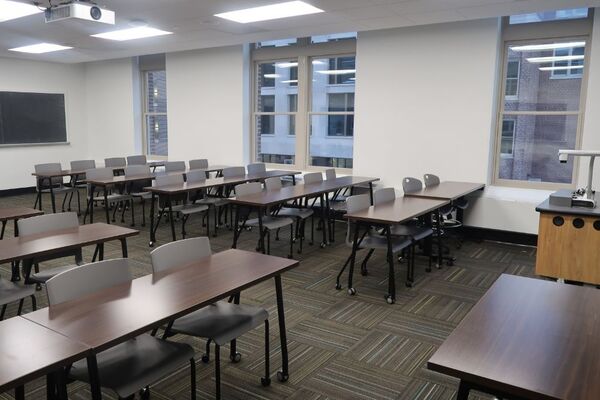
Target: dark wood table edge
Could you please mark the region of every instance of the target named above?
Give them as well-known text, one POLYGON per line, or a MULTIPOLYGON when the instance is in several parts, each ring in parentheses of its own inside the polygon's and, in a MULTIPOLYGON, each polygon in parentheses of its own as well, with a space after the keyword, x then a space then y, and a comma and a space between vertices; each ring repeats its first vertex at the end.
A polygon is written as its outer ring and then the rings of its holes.
MULTIPOLYGON (((472 183, 478 186, 468 191, 462 192, 461 194, 451 198, 442 196, 430 195, 421 192, 405 193, 404 195, 408 197, 430 198, 430 199, 453 200, 470 194, 480 190, 485 189, 486 184, 478 184, 472 183)), ((468 182, 462 182, 465 183, 470 183, 468 182)))
MULTIPOLYGON (((438 201, 442 203, 438 205, 431 207, 424 211, 417 213, 411 215, 406 218, 401 220, 397 220, 393 221, 389 220, 374 218, 359 217, 355 215, 349 214, 345 214, 343 217, 351 221, 372 222, 370 223, 387 225, 394 224, 401 224, 413 218, 421 216, 427 214, 436 210, 446 205, 450 204, 450 200, 446 199, 440 199, 426 198, 414 197, 419 199, 428 200, 438 201)), ((379 204, 384 205, 385 203, 379 204)))

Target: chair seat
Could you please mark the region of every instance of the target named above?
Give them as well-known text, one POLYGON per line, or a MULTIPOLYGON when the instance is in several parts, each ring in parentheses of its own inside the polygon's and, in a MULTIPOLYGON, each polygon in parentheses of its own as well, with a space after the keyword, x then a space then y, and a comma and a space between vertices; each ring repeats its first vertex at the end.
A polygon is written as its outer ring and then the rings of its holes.
MULTIPOLYGON (((269 230, 273 230, 277 229, 293 224, 293 220, 291 218, 283 217, 271 217, 267 216, 262 218, 263 227, 269 230)), ((257 227, 259 226, 258 218, 250 219, 246 222, 246 226, 250 226, 257 227)))
POLYGON ((444 206, 439 209, 440 214, 444 216, 448 216, 449 215, 454 211, 454 207, 453 206, 449 204, 444 206))
POLYGON ((314 214, 314 210, 305 208, 282 208, 277 214, 277 216, 282 217, 290 217, 302 219, 306 219, 310 217, 314 214))
MULTIPOLYGON (((166 341, 144 334, 97 354, 97 360, 100 382, 101 386, 113 390, 119 397, 124 398, 130 396, 145 387, 154 383, 179 369, 194 357, 194 351, 192 347, 186 344, 166 341)), ((76 380, 89 382, 89 378, 86 359, 73 363, 69 376, 76 380)))
POLYGON ((221 301, 210 305, 178 319, 174 323, 172 327, 173 332, 199 337, 213 339, 217 345, 223 345, 264 323, 268 317, 268 313, 265 309, 253 306, 233 304, 225 301, 221 301))
POLYGON ((197 204, 203 204, 211 206, 220 206, 228 203, 228 199, 227 198, 215 197, 204 197, 206 198, 196 200, 194 203, 197 204))
MULTIPOLYGON (((107 201, 110 202, 118 202, 130 200, 132 197, 132 195, 126 194, 112 193, 114 194, 108 194, 107 197, 107 201)), ((102 191, 100 191, 98 196, 93 198, 96 201, 103 201, 104 199, 104 195, 103 197, 102 191)), ((88 195, 88 199, 89 201, 89 197, 88 195)))
POLYGON ((330 202, 330 209, 337 212, 346 212, 347 208, 346 203, 341 201, 332 201, 334 202, 330 202))
POLYGON ((433 234, 433 230, 431 228, 418 226, 414 225, 394 225, 391 230, 391 234, 395 236, 407 236, 411 237, 415 241, 419 241, 433 234))
POLYGON ((179 212, 184 215, 188 215, 196 213, 201 212, 207 211, 209 207, 205 205, 195 204, 183 204, 185 205, 181 205, 173 206, 172 208, 174 212, 179 212))
POLYGON ((30 296, 34 295, 35 291, 35 287, 30 285, 31 286, 21 286, 7 280, 0 278, 0 305, 8 304, 22 299, 30 296))
MULTIPOLYGON (((77 189, 76 187, 64 186, 63 187, 62 185, 57 187, 53 187, 52 192, 55 194, 62 193, 66 193, 75 191, 77 189)), ((43 193, 50 193, 50 189, 48 188, 44 188, 40 190, 43 193)))
MULTIPOLYGON (((387 249, 388 246, 386 237, 378 235, 370 235, 365 236, 363 240, 360 245, 360 248, 375 249, 387 249)), ((395 253, 399 252, 412 245, 412 240, 407 237, 392 237, 392 252, 395 253)))
POLYGON ((135 193, 131 193, 131 197, 132 196, 136 198, 149 199, 151 199, 152 195, 150 192, 133 192, 135 193))
POLYGON ((75 264, 71 264, 73 265, 68 265, 52 268, 40 270, 40 273, 34 273, 30 275, 30 281, 37 283, 44 283, 53 277, 61 273, 73 269, 79 266, 75 264))

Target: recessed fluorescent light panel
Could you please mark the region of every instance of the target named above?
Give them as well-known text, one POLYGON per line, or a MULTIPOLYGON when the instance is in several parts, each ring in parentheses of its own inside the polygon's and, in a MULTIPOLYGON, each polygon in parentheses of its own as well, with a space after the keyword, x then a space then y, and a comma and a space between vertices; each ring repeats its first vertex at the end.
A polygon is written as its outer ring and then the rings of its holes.
POLYGON ((6 0, 0 0, 0 22, 16 19, 27 16, 44 12, 37 7, 31 4, 29 4, 18 2, 6 0))
POLYGON ((352 74, 356 73, 356 69, 347 69, 345 70, 330 70, 316 71, 317 73, 327 75, 341 75, 352 74))
POLYGON ((511 51, 540 51, 545 50, 564 49, 585 47, 586 41, 582 41, 580 42, 554 43, 549 44, 529 45, 510 47, 511 51))
POLYGON ((568 61, 581 60, 585 59, 583 55, 572 55, 568 56, 559 56, 539 57, 527 58, 527 61, 531 63, 546 63, 553 62, 568 61))
POLYGON ((100 38, 111 40, 120 41, 124 41, 145 38, 167 35, 172 34, 172 32, 165 31, 150 27, 144 26, 137 27, 96 34, 90 36, 100 38))
POLYGON ((544 67, 540 67, 539 70, 542 71, 553 71, 570 70, 574 70, 583 69, 584 67, 583 65, 580 65, 576 66, 564 66, 544 67))
POLYGON ((277 63, 274 65, 278 68, 289 68, 296 67, 298 66, 298 62, 279 62, 281 63, 277 63))
POLYGON ((214 16, 221 18, 240 23, 248 23, 264 21, 284 18, 319 13, 324 12, 323 10, 302 1, 291 1, 289 2, 279 3, 270 5, 245 9, 217 14, 214 16))
POLYGON ((20 47, 10 49, 8 50, 12 51, 27 53, 38 54, 58 51, 72 49, 72 47, 63 46, 55 44, 45 43, 40 43, 38 44, 20 47))

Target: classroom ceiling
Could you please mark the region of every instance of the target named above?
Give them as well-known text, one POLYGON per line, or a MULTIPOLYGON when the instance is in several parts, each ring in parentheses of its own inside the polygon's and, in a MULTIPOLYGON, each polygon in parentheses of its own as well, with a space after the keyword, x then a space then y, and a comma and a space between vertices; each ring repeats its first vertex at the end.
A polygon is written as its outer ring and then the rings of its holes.
MULTIPOLYGON (((240 24, 216 18, 213 14, 239 9, 281 2, 287 0, 97 0, 97 5, 116 11, 116 26, 112 26, 93 22, 69 20, 46 24, 42 13, 0 23, 0 56, 69 63, 74 63, 175 51, 233 45, 252 42, 342 32, 361 31, 495 17, 538 11, 545 11, 568 8, 600 6, 600 0, 305 0, 311 4, 324 10, 324 13, 256 23, 240 24), (133 26, 140 19, 153 27, 174 32, 174 35, 121 42, 117 42, 91 37, 89 35, 133 26), (47 42, 74 47, 70 50, 35 55, 16 53, 7 50, 11 48, 33 44, 47 42)), ((31 1, 16 0, 27 4, 31 1)), ((48 0, 39 0, 46 5, 48 0)))

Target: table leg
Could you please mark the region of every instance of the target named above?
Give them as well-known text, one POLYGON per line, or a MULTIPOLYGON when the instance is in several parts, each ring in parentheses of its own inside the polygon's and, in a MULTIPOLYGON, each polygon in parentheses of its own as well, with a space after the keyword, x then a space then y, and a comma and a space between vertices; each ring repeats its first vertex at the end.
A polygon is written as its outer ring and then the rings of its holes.
POLYGON ((276 274, 275 281, 277 304, 280 339, 281 350, 282 360, 282 370, 277 372, 278 380, 281 382, 286 382, 289 378, 288 352, 285 322, 283 298, 281 276, 276 274))
POLYGON ((125 238, 121 238, 120 240, 121 244, 122 254, 123 258, 128 258, 128 252, 127 243, 127 239, 125 238))
POLYGON ((172 209, 172 206, 171 195, 167 196, 167 201, 169 212, 169 217, 171 230, 172 236, 172 241, 176 241, 176 237, 174 221, 174 217, 172 209))
POLYGON ((296 178, 295 174, 292 174, 292 180, 294 187, 296 184, 296 178))
MULTIPOLYGON (((389 269, 388 276, 388 293, 386 297, 386 301, 390 304, 393 304, 395 301, 396 292, 395 283, 394 262, 392 245, 391 230, 391 226, 386 226, 385 230, 387 242, 387 256, 389 269)), ((407 263, 407 267, 410 268, 410 258, 407 263)))
POLYGON ((103 261, 104 259, 104 243, 99 243, 98 246, 98 261, 103 261))
POLYGON ((436 266, 437 268, 441 268, 443 261, 443 254, 442 233, 442 226, 443 226, 441 213, 437 209, 436 214, 437 212, 437 220, 438 242, 438 261, 436 266))
POLYGON ((359 244, 359 234, 360 224, 356 221, 351 255, 348 276, 348 294, 352 295, 356 294, 356 290, 353 286, 353 275, 356 258, 356 254, 358 250, 359 244))
POLYGON ((149 247, 153 247, 156 240, 155 235, 154 227, 155 221, 155 211, 156 193, 152 192, 151 202, 150 207, 150 236, 149 247))
POLYGON ((24 387, 23 385, 22 385, 15 388, 15 400, 25 400, 24 387))
POLYGON ((265 253, 265 247, 263 229, 263 211, 262 207, 258 207, 258 212, 259 232, 259 251, 261 251, 264 255, 265 253))
POLYGON ((371 182, 369 182, 369 187, 370 197, 371 205, 375 204, 374 203, 373 185, 373 183, 371 182))
POLYGON ((237 243, 239 236, 241 233, 239 230, 239 212, 240 206, 236 205, 235 219, 234 224, 234 234, 232 248, 237 248, 237 243))
POLYGON ((56 372, 56 388, 57 398, 60 400, 68 400, 66 372, 62 367, 60 370, 56 372))
POLYGON ((0 240, 2 240, 4 236, 5 230, 5 229, 7 222, 5 219, 3 222, 2 220, 2 226, 0 234, 0 240))
POLYGON ((92 355, 87 357, 88 372, 89 376, 90 386, 91 395, 93 400, 101 400, 102 397, 99 374, 97 363, 96 355, 92 355))
POLYGON ((55 196, 53 189, 52 178, 49 178, 49 187, 51 199, 52 209, 53 213, 56 213, 55 196))
POLYGON ((90 185, 89 193, 88 194, 89 198, 87 200, 87 206, 84 215, 84 216, 83 222, 85 225, 88 214, 90 215, 90 223, 93 223, 93 211, 94 201, 93 203, 95 187, 94 185, 90 185))
POLYGON ((323 248, 328 245, 327 244, 328 229, 327 228, 328 223, 327 208, 325 202, 324 196, 321 194, 319 197, 321 210, 321 214, 322 234, 322 240, 321 247, 323 248))
POLYGON ((54 372, 52 372, 46 375, 46 398, 49 400, 55 400, 57 399, 56 384, 55 376, 54 372))
MULTIPOLYGON (((109 210, 109 206, 107 198, 107 193, 108 191, 107 186, 104 186, 103 188, 104 206, 106 219, 106 223, 109 224, 110 224, 109 210)), ((115 207, 117 207, 117 203, 115 203, 115 207)))
POLYGON ((465 382, 461 380, 459 386, 456 399, 459 400, 468 400, 470 389, 469 385, 465 382))

